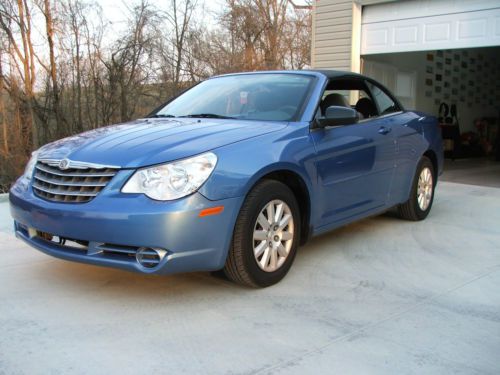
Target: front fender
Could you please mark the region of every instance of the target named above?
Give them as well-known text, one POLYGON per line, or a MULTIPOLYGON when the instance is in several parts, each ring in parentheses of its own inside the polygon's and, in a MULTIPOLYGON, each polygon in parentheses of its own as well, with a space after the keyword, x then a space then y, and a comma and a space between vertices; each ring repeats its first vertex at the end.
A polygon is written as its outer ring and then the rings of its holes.
POLYGON ((256 182, 267 174, 282 170, 291 171, 302 178, 311 196, 314 192, 313 181, 316 181, 316 172, 314 166, 315 151, 309 135, 309 129, 307 124, 293 123, 285 131, 268 134, 233 144, 214 150, 218 157, 218 165, 209 180, 200 188, 200 193, 210 200, 218 200, 233 197, 245 196, 256 182))
POLYGON ((285 171, 286 172, 291 172, 297 175, 304 183, 307 189, 310 197, 314 188, 311 183, 311 176, 305 173, 306 171, 298 165, 287 162, 278 162, 267 166, 261 169, 252 176, 242 188, 243 195, 249 194, 248 193, 256 183, 267 175, 277 172, 285 171))

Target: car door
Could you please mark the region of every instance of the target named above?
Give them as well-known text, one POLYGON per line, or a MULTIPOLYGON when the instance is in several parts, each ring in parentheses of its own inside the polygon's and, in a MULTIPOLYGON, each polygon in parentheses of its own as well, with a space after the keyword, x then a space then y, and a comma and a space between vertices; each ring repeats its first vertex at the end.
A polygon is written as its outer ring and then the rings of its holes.
MULTIPOLYGON (((394 137, 390 128, 385 126, 384 119, 374 117, 365 119, 356 124, 316 129, 311 130, 311 136, 315 145, 317 154, 315 163, 318 177, 318 186, 321 202, 321 215, 318 219, 319 227, 332 224, 356 216, 362 216, 383 207, 386 203, 394 170, 395 146, 394 137)), ((341 83, 341 87, 349 87, 348 83, 341 83)), ((359 82, 351 86, 359 89, 359 82)), ((327 86, 335 85, 335 81, 327 86)))
POLYGON ((394 162, 395 169, 394 176, 389 194, 390 203, 391 205, 399 203, 407 199, 418 159, 423 150, 420 149, 422 144, 422 124, 425 118, 419 116, 413 112, 404 112, 395 98, 391 97, 390 93, 374 81, 368 81, 367 86, 373 98, 378 110, 382 114, 380 117, 381 125, 391 129, 395 141, 396 149, 396 156, 394 162))

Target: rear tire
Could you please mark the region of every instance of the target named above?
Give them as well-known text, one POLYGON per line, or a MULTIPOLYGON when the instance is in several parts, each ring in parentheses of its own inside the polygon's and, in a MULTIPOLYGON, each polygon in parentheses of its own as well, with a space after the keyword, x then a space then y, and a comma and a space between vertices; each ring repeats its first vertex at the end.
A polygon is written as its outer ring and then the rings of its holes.
POLYGON ((398 210, 399 216, 403 219, 413 221, 419 221, 425 219, 429 213, 431 209, 434 197, 434 193, 436 182, 435 171, 432 163, 429 158, 423 156, 417 167, 408 201, 398 206, 398 210))
POLYGON ((300 237, 300 211, 294 193, 284 184, 274 180, 262 180, 250 191, 243 204, 236 222, 231 247, 224 268, 225 275, 234 282, 251 287, 266 287, 277 283, 287 274, 294 260, 300 237))

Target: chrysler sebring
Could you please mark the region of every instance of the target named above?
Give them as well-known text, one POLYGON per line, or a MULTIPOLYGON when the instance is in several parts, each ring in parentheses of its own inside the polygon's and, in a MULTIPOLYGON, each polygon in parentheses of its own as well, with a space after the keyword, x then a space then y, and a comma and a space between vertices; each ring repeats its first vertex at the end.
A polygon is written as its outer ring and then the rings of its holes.
POLYGON ((24 172, 10 190, 10 203, 17 236, 38 250, 62 259, 147 273, 166 274, 181 272, 223 270, 229 279, 247 286, 264 287, 280 281, 291 267, 298 247, 312 237, 351 222, 395 208, 403 219, 416 221, 424 219, 431 209, 437 179, 442 170, 443 156, 441 135, 435 118, 420 112, 406 110, 387 89, 372 79, 357 74, 335 71, 277 71, 223 75, 203 81, 165 104, 146 117, 130 122, 101 128, 50 143, 35 151, 24 172))

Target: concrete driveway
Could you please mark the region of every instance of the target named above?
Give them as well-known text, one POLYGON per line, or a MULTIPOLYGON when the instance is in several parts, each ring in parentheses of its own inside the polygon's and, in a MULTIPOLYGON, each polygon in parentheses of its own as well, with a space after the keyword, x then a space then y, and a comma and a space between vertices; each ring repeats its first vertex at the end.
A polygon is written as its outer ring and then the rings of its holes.
POLYGON ((5 203, 0 203, 0 327, 0 373, 11 374, 133 374, 142 373, 233 374, 500 374, 500 189, 443 182, 439 185, 433 210, 426 221, 418 223, 405 222, 386 215, 360 222, 315 239, 301 249, 289 275, 278 285, 262 290, 248 290, 203 273, 161 277, 151 277, 57 260, 35 251, 13 237, 5 203))

